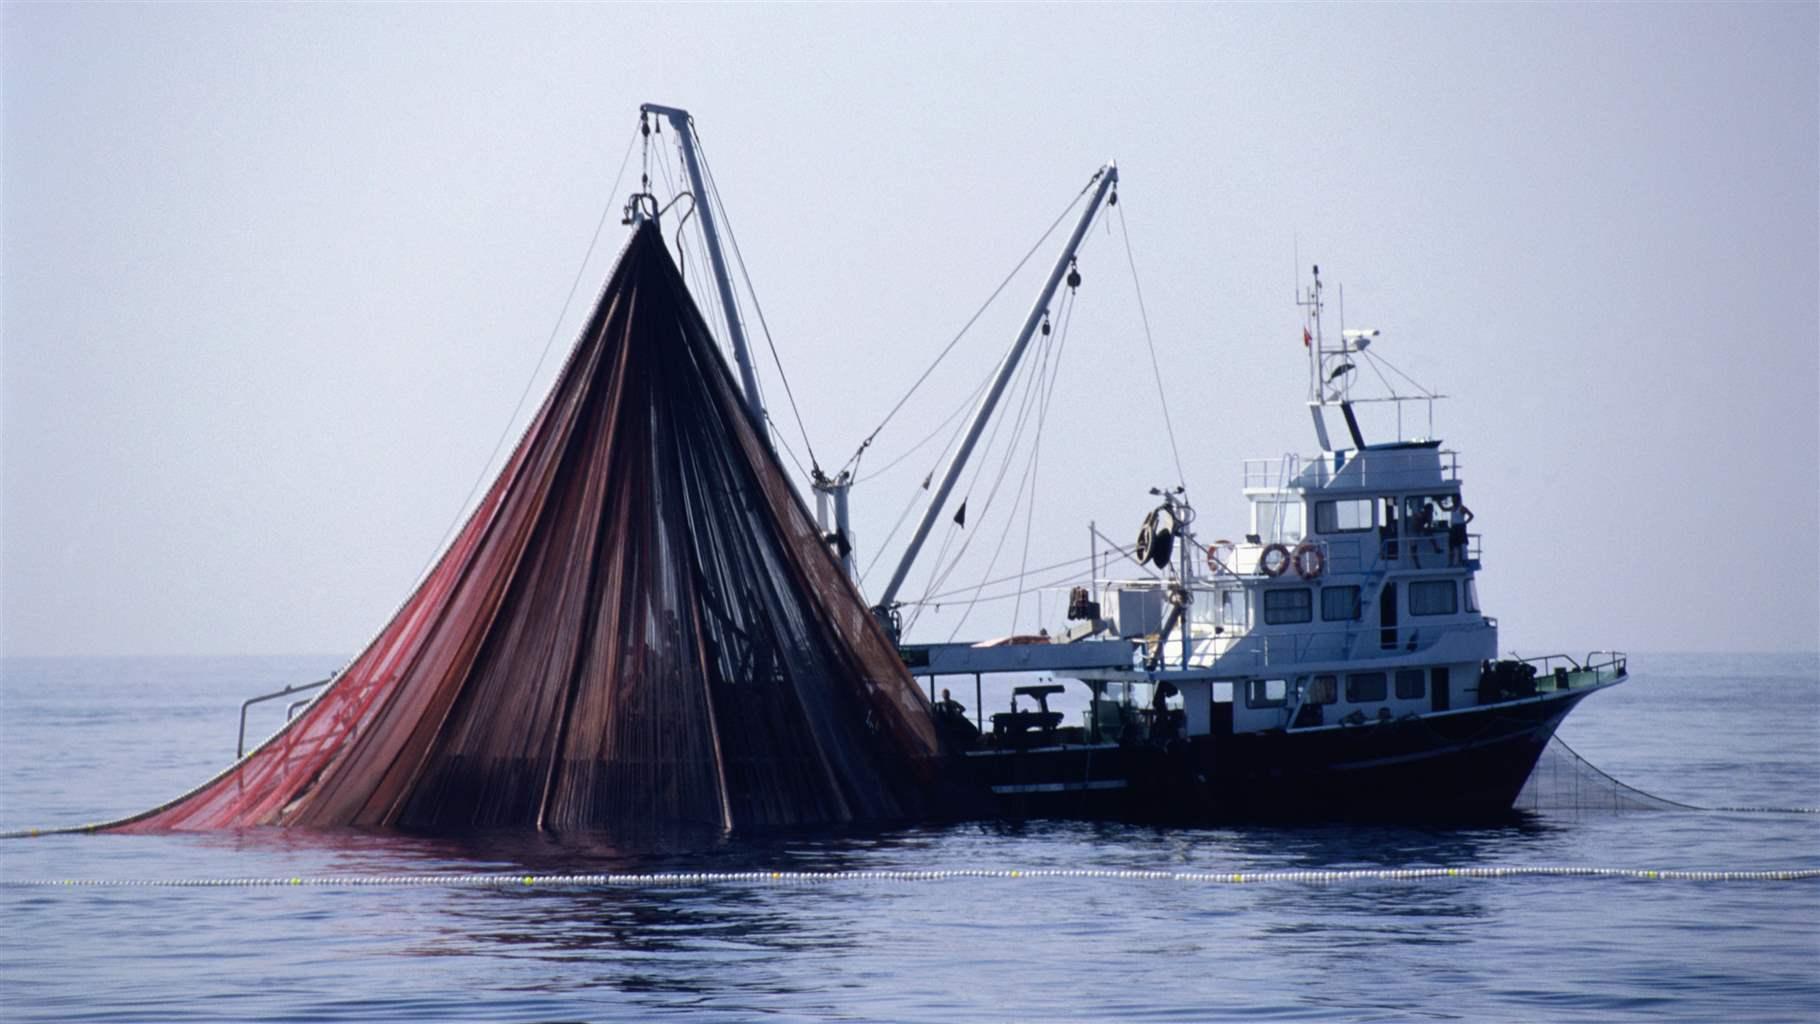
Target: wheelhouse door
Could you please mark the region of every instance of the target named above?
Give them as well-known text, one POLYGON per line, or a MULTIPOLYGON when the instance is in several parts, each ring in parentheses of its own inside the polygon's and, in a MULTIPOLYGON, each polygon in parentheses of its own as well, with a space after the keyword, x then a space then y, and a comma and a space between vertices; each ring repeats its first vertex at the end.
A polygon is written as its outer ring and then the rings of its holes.
POLYGON ((1386 582, 1379 597, 1379 607, 1381 631, 1381 649, 1390 650, 1397 648, 1398 603, 1397 586, 1396 582, 1386 582))

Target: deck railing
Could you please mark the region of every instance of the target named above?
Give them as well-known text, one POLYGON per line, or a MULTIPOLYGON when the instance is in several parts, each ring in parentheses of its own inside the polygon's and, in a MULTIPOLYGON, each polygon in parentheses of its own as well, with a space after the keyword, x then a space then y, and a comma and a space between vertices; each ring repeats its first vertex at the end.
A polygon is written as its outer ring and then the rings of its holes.
POLYGON ((1250 458, 1242 461, 1243 486, 1248 489, 1277 490, 1292 486, 1315 488, 1326 487, 1341 475, 1354 474, 1358 479, 1347 481, 1350 486, 1400 489, 1438 472, 1440 481, 1446 483, 1458 482, 1460 468, 1457 450, 1423 449, 1400 451, 1347 452, 1339 467, 1335 468, 1335 453, 1308 455, 1293 454, 1271 458, 1250 458))

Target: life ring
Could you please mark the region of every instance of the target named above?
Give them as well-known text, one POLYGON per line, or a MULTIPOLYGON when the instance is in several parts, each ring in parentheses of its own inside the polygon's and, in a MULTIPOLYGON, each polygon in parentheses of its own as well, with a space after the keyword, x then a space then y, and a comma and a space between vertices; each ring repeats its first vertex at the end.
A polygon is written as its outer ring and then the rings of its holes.
POLYGON ((1207 546, 1206 551, 1206 558, 1209 571, 1215 575, 1223 573, 1232 574, 1229 561, 1235 550, 1235 545, 1230 540, 1220 539, 1207 546))
POLYGON ((1140 565, 1148 562, 1159 568, 1167 567, 1171 558, 1178 522, 1172 511, 1165 506, 1160 506, 1147 516, 1139 532, 1134 558, 1140 565))
POLYGON ((1322 575, 1325 565, 1324 553, 1316 545, 1305 542, 1297 546, 1293 554, 1291 560, 1299 576, 1305 580, 1312 580, 1322 575))
POLYGON ((1289 566, 1292 560, 1289 548, 1281 543, 1273 543, 1264 548, 1258 563, 1259 571, 1267 576, 1274 577, 1281 576, 1289 566))

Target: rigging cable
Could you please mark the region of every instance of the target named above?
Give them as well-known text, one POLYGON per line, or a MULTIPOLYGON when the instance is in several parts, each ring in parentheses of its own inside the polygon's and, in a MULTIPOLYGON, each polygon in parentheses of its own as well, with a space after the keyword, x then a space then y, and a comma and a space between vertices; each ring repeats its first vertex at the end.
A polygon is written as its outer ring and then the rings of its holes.
POLYGON ((1125 222, 1123 205, 1117 207, 1120 227, 1131 272, 1160 403, 1175 465, 1178 475, 1178 483, 1185 488, 1186 482, 1175 434, 1163 385, 1151 330, 1125 222))
MULTIPOLYGON (((1022 564, 1027 566, 1029 528, 1034 516, 1036 475, 1048 403, 1059 371, 1061 354, 1065 347, 1075 292, 1071 289, 1063 297, 1061 305, 1061 329, 1053 340, 1046 336, 1037 373, 1033 375, 1018 422, 1008 446, 1000 474, 1001 481, 1009 467, 1031 408, 1037 410, 1037 422, 1031 450, 1017 488, 1015 500, 985 572, 990 573, 1015 522, 1018 509, 1024 506, 1026 513, 1026 533, 1022 564), (1030 504, 1025 505, 1026 490, 1030 504)), ((955 626, 950 641, 957 635, 971 612, 974 602, 970 602, 955 626)), ((998 485, 996 481, 982 512, 990 507, 992 495, 997 493, 998 485)), ((958 566, 964 546, 949 571, 958 566)), ((975 596, 983 589, 984 583, 974 587, 975 596)))
MULTIPOLYGON (((1037 450, 1034 444, 1031 453, 1025 461, 1024 469, 1014 493, 1014 501, 993 551, 984 571, 989 574, 994 568, 1017 517, 1018 510, 1024 506, 1026 485, 1030 483, 1037 450)), ((986 503, 982 508, 982 524, 984 511, 991 506, 991 496, 996 495, 999 483, 1007 473, 1014 457, 1025 414, 1021 412, 1018 430, 1013 435, 1001 465, 1001 470, 986 503)), ((969 617, 975 602, 970 600, 949 636, 949 642, 953 642, 969 617)), ((957 567, 968 546, 964 542, 953 562, 938 580, 944 583, 957 567)), ((1040 373, 1033 377, 1027 396, 1041 392, 1044 381, 1040 373)), ((977 584, 973 589, 976 596, 984 587, 977 584)), ((1043 363, 1047 364, 1048 350, 1045 346, 1043 363)))
MULTIPOLYGON (((969 609, 975 604, 988 604, 1021 598, 1027 595, 1038 594, 1044 591, 1058 589, 1064 585, 1076 584, 1084 579, 1082 571, 1078 570, 1042 583, 994 594, 975 597, 970 596, 968 600, 969 609)), ((943 602, 933 598, 929 601, 934 607, 939 608, 943 602)))
MULTIPOLYGON (((1038 472, 1037 467, 1047 414, 1056 384, 1059 379, 1061 360, 1067 342, 1076 291, 1071 287, 1062 304, 1054 366, 1050 374, 1048 387, 1042 397, 1038 415, 1037 430, 1033 443, 1030 491, 1030 502, 1026 512, 1024 545, 1020 565, 1020 576, 1026 572, 1031 534, 1035 516, 1038 472)), ((1016 624, 1021 611, 1021 593, 1020 600, 1014 608, 1011 631, 1016 634, 1016 624)), ((1040 630, 1042 617, 1040 595, 1036 619, 1040 630)))
MULTIPOLYGON (((1025 573, 1020 573, 987 580, 979 584, 945 592, 928 595, 928 600, 943 601, 966 593, 970 590, 1010 582, 1017 582, 1025 573)), ((1049 572, 1056 569, 1078 567, 1082 563, 1091 561, 1094 556, 1088 555, 1065 560, 1029 570, 1029 574, 1049 572)))
MULTIPOLYGON (((858 476, 860 459, 856 457, 851 464, 855 475, 854 484, 875 480, 906 460, 939 435, 960 415, 968 409, 975 406, 979 397, 990 383, 990 377, 983 378, 975 390, 928 434, 889 462, 863 477, 858 476)), ((946 454, 946 446, 941 453, 946 454)))
MULTIPOLYGON (((1367 358, 1366 362, 1378 377, 1388 393, 1394 399, 1402 399, 1396 389, 1383 374, 1375 359, 1367 358)), ((1358 354, 1365 355, 1362 351, 1358 354)))
POLYGON ((492 449, 470 489, 441 538, 417 575, 417 583, 412 586, 413 593, 443 553, 461 523, 471 516, 470 506, 490 475, 490 471, 534 387, 541 369, 548 357, 578 290, 607 221, 615 207, 615 200, 634 146, 641 136, 635 132, 629 139, 613 184, 607 195, 607 201, 557 317, 519 396, 492 449))
MULTIPOLYGON (((1042 360, 1026 361, 1017 368, 1022 391, 1017 415, 996 475, 976 516, 976 521, 983 523, 985 515, 991 508, 1014 460, 1018 444, 1032 404, 1031 399, 1036 390, 1041 365, 1045 365, 1050 343, 1045 337, 1042 360), (1038 365, 1038 370, 1032 370, 1033 363, 1038 365)), ((964 537, 952 561, 943 569, 938 556, 931 574, 929 589, 943 585, 959 565, 977 531, 964 537)), ((985 453, 990 451, 1004 420, 998 418, 993 425, 993 430, 962 500, 963 506, 980 479, 986 464, 985 453)), ((993 556, 994 562, 1008 534, 1009 520, 1006 531, 1002 532, 993 556)), ((1021 495, 1022 482, 1020 478, 1019 490, 1021 495)))
POLYGON ((950 340, 931 363, 891 408, 880 422, 865 438, 843 468, 854 466, 862 453, 916 392, 1010 283, 1099 179, 1097 172, 1056 218, 950 340))
MULTIPOLYGON (((862 576, 868 575, 873 567, 905 522, 921 496, 921 492, 927 492, 935 474, 939 469, 948 452, 952 450, 962 435, 966 425, 964 420, 956 424, 943 448, 939 451, 926 474, 918 491, 913 491, 910 499, 892 529, 878 548, 862 576)), ((990 383, 991 376, 982 379, 968 400, 961 405, 957 411, 964 410, 974 404, 990 383)), ((878 472, 866 477, 872 480, 908 457, 907 451, 878 472)), ((863 444, 850 462, 856 477, 859 461, 867 447, 863 444)), ((944 423, 952 422, 955 418, 952 414, 944 423)), ((934 563, 939 565, 941 555, 937 556, 934 563)), ((934 433, 939 433, 942 428, 938 426, 934 433)), ((947 541, 941 551, 946 552, 947 541)))
MULTIPOLYGON (((678 178, 672 178, 668 161, 659 161, 659 169, 672 202, 688 193, 686 189, 678 188, 677 179, 686 180, 686 172, 682 169, 681 142, 679 136, 673 144, 678 168, 678 178)), ((678 268, 685 281, 691 262, 699 280, 706 282, 713 280, 702 260, 706 258, 703 253, 684 250, 680 243, 681 233, 679 225, 678 268)), ((731 335, 726 319, 728 312, 721 309, 717 298, 713 306, 720 313, 722 328, 714 331, 714 324, 710 320, 709 327, 720 339, 728 339, 731 335)), ((701 303, 697 301, 697 309, 701 310, 701 303)), ((704 320, 709 318, 704 310, 704 320)))
MULTIPOLYGON (((1380 356, 1362 349, 1358 354, 1365 356, 1368 361, 1374 363, 1380 362, 1409 383, 1426 398, 1432 399, 1440 397, 1416 381, 1387 360, 1380 356)), ((1389 387, 1388 380, 1385 387, 1389 387)), ((1394 388, 1391 393, 1395 395, 1394 388)), ((1379 376, 1383 379, 1380 371, 1379 376)))
MULTIPOLYGON (((1152 579, 1162 579, 1148 564, 1137 560, 1133 549, 1120 544, 1099 533, 1100 538, 1115 553, 1129 560, 1152 579)), ((928 603, 938 606, 950 599, 967 593, 976 587, 961 587, 953 590, 932 594, 919 601, 905 601, 905 605, 928 603)), ((1054 563, 1029 571, 1030 575, 1091 561, 1097 556, 1089 555, 1054 563)), ((1008 575, 978 584, 978 588, 1016 581, 1020 576, 1008 575)), ((1009 592, 979 599, 985 601, 1005 599, 1019 592, 1026 593, 1043 588, 1039 586, 1016 592, 1009 592)), ((1077 577, 1079 573, 1072 572, 1058 580, 1041 586, 1053 586, 1077 577)))
POLYGON ((750 279, 737 238, 727 213, 698 131, 695 136, 699 159, 712 201, 719 213, 748 294, 752 300, 755 312, 786 393, 786 397, 810 458, 811 465, 819 469, 818 461, 795 399, 792 388, 782 364, 756 292, 750 279))
MULTIPOLYGON (((880 469, 863 477, 858 476, 859 461, 857 457, 852 463, 855 484, 876 480, 907 459, 929 441, 940 434, 959 414, 975 404, 990 382, 990 378, 984 378, 973 393, 933 430, 929 435, 880 469)), ((933 479, 934 467, 926 475, 920 488, 914 490, 894 524, 860 575, 862 584, 904 524, 933 479)), ((961 432, 957 426, 944 447, 937 453, 936 462, 937 466, 959 437, 961 432)))
MULTIPOLYGON (((945 531, 942 547, 930 564, 930 573, 924 589, 925 594, 944 584, 963 556, 977 530, 963 538, 952 563, 943 564, 956 536, 965 530, 964 525, 951 520, 949 528, 945 531)), ((972 491, 977 486, 1004 419, 994 418, 991 430, 975 464, 975 471, 964 492, 959 507, 964 509, 972 491)), ((1036 360, 1028 359, 1017 365, 1010 389, 1022 388, 1017 419, 1020 424, 1027 409, 1036 360)), ((976 525, 983 522, 984 514, 990 507, 1015 452, 1017 431, 1015 429, 1001 462, 1000 470, 984 502, 974 516, 976 525)), ((906 628, 914 624, 923 608, 919 605, 906 628)), ((955 431, 958 437, 963 425, 955 431)))

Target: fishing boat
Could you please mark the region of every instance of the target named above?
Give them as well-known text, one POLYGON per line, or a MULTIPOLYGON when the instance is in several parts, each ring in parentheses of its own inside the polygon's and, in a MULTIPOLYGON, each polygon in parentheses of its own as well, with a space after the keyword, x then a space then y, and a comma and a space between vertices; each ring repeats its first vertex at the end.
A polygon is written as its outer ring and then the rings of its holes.
POLYGON ((334 677, 247 700, 234 764, 159 808, 84 829, 128 832, 249 827, 594 830, 682 823, 729 829, 995 816, 1055 815, 1207 821, 1238 816, 1453 816, 1508 809, 1554 728, 1582 698, 1625 679, 1625 657, 1498 659, 1497 623, 1479 609, 1474 583, 1482 562, 1453 454, 1432 438, 1365 440, 1351 384, 1376 332, 1324 333, 1319 270, 1303 301, 1316 454, 1245 464, 1251 519, 1240 541, 1203 540, 1184 487, 1158 488, 1135 545, 1095 544, 1087 582, 1071 589, 1066 632, 1001 642, 926 644, 906 640, 899 592, 1035 336, 1047 336, 1058 289, 1079 290, 1078 250, 1097 215, 1117 202, 1118 167, 1100 167, 1074 201, 1082 210, 1011 346, 966 421, 887 585, 870 601, 854 565, 849 496, 860 453, 835 473, 809 472, 815 513, 786 468, 757 381, 731 266, 740 259, 686 110, 647 104, 639 115, 647 168, 623 210, 631 235, 555 382, 491 485, 392 619, 334 677), (649 170, 650 140, 669 125, 684 183, 659 198, 649 170), (247 710, 269 700, 287 701, 284 724, 248 751, 247 710), (974 678, 974 717, 934 687, 942 676, 974 678), (708 267, 686 281, 682 227, 698 227, 708 267), (1008 710, 983 716, 985 677, 1010 681, 1008 710), (1066 689, 1070 679, 1088 696, 1077 723, 1049 703, 1066 689), (710 319, 687 283, 706 278, 719 305, 710 319))
MULTIPOLYGON (((1627 679, 1626 655, 1612 651, 1533 658, 1500 657, 1497 620, 1481 608, 1475 582, 1484 562, 1454 451, 1431 435, 1437 394, 1354 395, 1361 365, 1377 357, 1378 329, 1324 329, 1324 287, 1318 265, 1300 295, 1314 451, 1242 463, 1249 523, 1207 540, 1183 487, 1157 488, 1134 545, 1117 545, 1096 530, 1090 582, 1068 595, 1069 631, 1013 643, 902 644, 911 671, 931 678, 975 676, 996 673, 1049 673, 1050 681, 1013 687, 1008 710, 970 719, 953 698, 935 703, 937 717, 971 777, 1002 814, 1205 820, 1234 818, 1456 818, 1508 812, 1556 727, 1582 699, 1627 679), (1396 437, 1366 438, 1360 407, 1376 403, 1395 413, 1396 437), (1049 707, 1069 682, 1087 689, 1087 705, 1077 723, 1049 707)), ((895 624, 894 594, 1059 282, 1078 284, 1074 250, 1118 179, 1109 164, 1010 354, 1002 364, 876 611, 895 624)))

